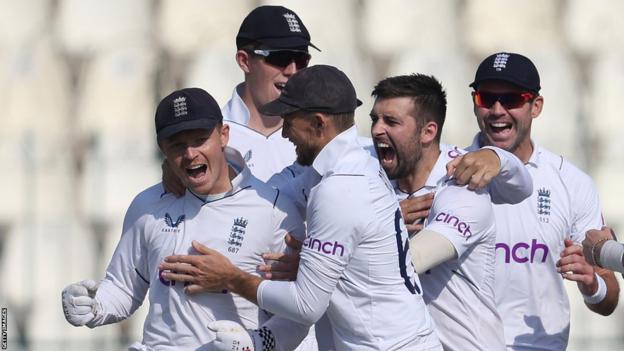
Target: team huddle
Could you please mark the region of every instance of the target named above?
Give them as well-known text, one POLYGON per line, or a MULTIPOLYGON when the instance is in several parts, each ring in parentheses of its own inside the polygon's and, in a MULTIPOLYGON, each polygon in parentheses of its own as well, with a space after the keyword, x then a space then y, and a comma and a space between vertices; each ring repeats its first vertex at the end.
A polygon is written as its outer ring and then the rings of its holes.
POLYGON ((565 350, 570 327, 569 304, 563 280, 575 281, 589 309, 604 316, 614 312, 620 289, 613 273, 585 258, 581 244, 588 231, 604 227, 597 191, 590 177, 563 158, 539 146, 531 137, 531 123, 540 115, 544 101, 537 68, 525 55, 502 52, 486 57, 478 67, 471 86, 474 111, 480 131, 467 149, 440 143, 446 112, 446 94, 440 82, 425 73, 384 78, 372 89, 371 138, 359 137, 354 122, 355 110, 362 104, 349 78, 338 67, 310 64, 310 34, 297 14, 281 6, 259 6, 244 18, 236 38, 236 60, 245 77, 223 109, 207 91, 197 88, 178 89, 161 100, 155 111, 156 142, 164 155, 163 181, 136 195, 125 216, 121 237, 102 281, 86 280, 67 286, 61 296, 66 319, 74 326, 96 327, 127 319, 147 298, 150 303, 141 341, 129 346, 135 350, 565 350))

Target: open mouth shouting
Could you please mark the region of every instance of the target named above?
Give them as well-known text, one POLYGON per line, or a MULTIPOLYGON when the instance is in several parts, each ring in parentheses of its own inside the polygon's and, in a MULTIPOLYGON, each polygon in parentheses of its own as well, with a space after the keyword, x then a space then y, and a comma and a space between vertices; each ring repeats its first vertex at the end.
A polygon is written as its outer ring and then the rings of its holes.
POLYGON ((390 142, 375 140, 375 148, 376 148, 379 160, 382 166, 387 172, 391 170, 397 166, 398 162, 397 156, 394 148, 390 142))
POLYGON ((196 184, 196 183, 200 182, 207 172, 207 165, 205 164, 194 164, 196 165, 192 165, 185 168, 186 174, 188 178, 191 182, 196 184))

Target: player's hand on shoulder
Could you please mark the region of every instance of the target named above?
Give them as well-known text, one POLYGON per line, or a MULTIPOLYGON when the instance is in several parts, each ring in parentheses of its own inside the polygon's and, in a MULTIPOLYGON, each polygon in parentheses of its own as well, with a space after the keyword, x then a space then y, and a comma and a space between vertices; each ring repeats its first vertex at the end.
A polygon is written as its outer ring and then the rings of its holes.
POLYGON ((62 305, 65 317, 68 322, 75 326, 82 326, 88 323, 94 319, 99 309, 99 305, 95 298, 95 296, 99 283, 93 280, 85 280, 69 285, 62 291, 62 305))
POLYGON ((162 183, 165 191, 173 194, 177 197, 181 197, 185 192, 186 188, 180 179, 177 177, 168 163, 169 162, 165 159, 161 165, 162 173, 162 183))
POLYGON ((447 175, 453 177, 458 185, 467 185, 470 190, 480 189, 486 186, 499 174, 501 166, 500 159, 496 152, 490 149, 482 149, 459 156, 447 164, 447 175))
POLYGON ((433 203, 434 193, 430 193, 409 198, 400 201, 400 205, 402 216, 409 234, 414 234, 422 230, 424 224, 424 220, 428 217, 430 209, 433 203))

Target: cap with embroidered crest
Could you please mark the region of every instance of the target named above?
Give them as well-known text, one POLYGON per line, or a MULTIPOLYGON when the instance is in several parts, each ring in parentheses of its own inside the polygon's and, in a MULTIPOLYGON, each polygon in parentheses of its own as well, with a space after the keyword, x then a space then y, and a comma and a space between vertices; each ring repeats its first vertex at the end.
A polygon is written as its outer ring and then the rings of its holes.
POLYGON ((356 96, 355 88, 345 73, 335 67, 327 65, 315 65, 303 69, 291 76, 277 99, 260 107, 259 111, 265 115, 282 116, 300 110, 314 112, 323 112, 329 114, 344 114, 352 112, 363 103, 356 96))
POLYGON ((246 16, 241 25, 236 38, 237 49, 240 49, 246 45, 252 43, 256 43, 261 45, 262 49, 273 50, 298 50, 307 51, 309 45, 320 51, 317 47, 310 42, 310 35, 304 24, 296 13, 289 9, 282 6, 271 6, 267 5, 257 7, 246 16))
POLYGON ((165 139, 185 130, 198 129, 203 129, 212 130, 217 124, 223 120, 221 110, 217 102, 209 93, 202 89, 198 88, 187 88, 175 91, 161 100, 157 107, 155 117, 155 122, 157 138, 159 140, 165 139))
POLYGON ((483 82, 489 80, 498 80, 508 82, 532 92, 539 94, 540 86, 540 78, 536 67, 531 60, 524 56, 516 53, 511 53, 502 52, 491 55, 481 62, 478 68, 473 82, 469 86, 475 89, 483 82))

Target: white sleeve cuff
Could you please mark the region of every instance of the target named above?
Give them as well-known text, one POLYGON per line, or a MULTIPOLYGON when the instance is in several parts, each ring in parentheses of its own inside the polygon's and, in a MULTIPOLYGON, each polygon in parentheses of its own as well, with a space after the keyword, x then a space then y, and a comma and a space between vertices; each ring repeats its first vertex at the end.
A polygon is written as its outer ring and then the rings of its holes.
POLYGON ((624 245, 614 240, 607 240, 601 248, 600 253, 600 262, 598 262, 600 266, 610 270, 620 272, 624 272, 623 262, 624 250, 624 245))
POLYGON ((583 294, 584 301, 588 304, 593 305, 597 304, 603 301, 605 298, 607 294, 607 289, 606 284, 602 277, 600 276, 596 273, 594 273, 598 283, 598 287, 597 292, 590 296, 587 296, 583 294))

